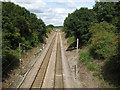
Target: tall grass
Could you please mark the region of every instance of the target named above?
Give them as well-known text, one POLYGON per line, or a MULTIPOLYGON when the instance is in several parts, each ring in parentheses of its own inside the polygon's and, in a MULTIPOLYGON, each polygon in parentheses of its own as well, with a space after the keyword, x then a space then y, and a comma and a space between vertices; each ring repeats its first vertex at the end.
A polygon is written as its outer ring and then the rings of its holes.
POLYGON ((73 43, 75 39, 75 37, 73 35, 71 38, 70 36, 68 40, 67 41, 67 42, 69 45, 73 43))
POLYGON ((86 65, 89 70, 93 71, 93 76, 96 76, 100 79, 104 78, 103 77, 101 74, 100 69, 102 68, 98 65, 95 65, 92 63, 94 59, 90 54, 88 50, 86 51, 84 51, 80 52, 79 57, 80 60, 86 65))

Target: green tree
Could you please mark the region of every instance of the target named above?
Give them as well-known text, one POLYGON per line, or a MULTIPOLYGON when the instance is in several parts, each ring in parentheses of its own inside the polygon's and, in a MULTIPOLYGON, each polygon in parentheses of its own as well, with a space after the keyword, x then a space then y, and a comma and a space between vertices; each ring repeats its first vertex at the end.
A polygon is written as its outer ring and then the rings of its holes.
POLYGON ((90 43, 90 51, 93 56, 99 58, 103 58, 107 59, 114 55, 116 55, 117 52, 116 52, 118 45, 117 41, 117 37, 116 37, 115 33, 113 33, 116 29, 116 27, 112 25, 107 23, 108 22, 100 22, 102 23, 97 23, 91 26, 90 29, 91 37, 89 41, 90 43))
POLYGON ((116 32, 119 32, 120 26, 119 24, 120 20, 120 16, 119 18, 120 14, 119 16, 120 10, 119 12, 120 8, 120 2, 115 2, 117 3, 111 2, 96 2, 95 7, 94 5, 93 10, 96 14, 96 15, 98 22, 107 21, 107 22, 112 24, 116 26, 118 29, 117 28, 116 32))
POLYGON ((79 38, 81 44, 82 43, 87 43, 87 42, 89 39, 90 38, 89 31, 88 27, 90 26, 91 22, 96 22, 95 18, 94 20, 95 15, 94 17, 94 12, 93 11, 88 9, 89 8, 80 8, 79 10, 75 10, 71 15, 70 13, 66 19, 65 18, 64 25, 64 31, 68 34, 66 35, 70 36, 74 35, 76 37, 74 38, 79 38))
POLYGON ((14 3, 10 2, 3 2, 2 13, 3 17, 2 18, 2 26, 3 30, 2 34, 2 51, 3 61, 2 59, 3 65, 2 63, 3 69, 2 67, 3 72, 5 70, 7 71, 3 73, 3 76, 9 71, 19 65, 18 55, 19 55, 18 49, 19 43, 21 43, 25 44, 29 47, 34 47, 38 45, 40 43, 44 42, 44 38, 46 37, 46 27, 42 19, 38 19, 36 15, 32 13, 31 13, 23 7, 18 6, 20 5, 15 5, 14 3), (6 70, 6 66, 8 66, 7 68, 6 70))

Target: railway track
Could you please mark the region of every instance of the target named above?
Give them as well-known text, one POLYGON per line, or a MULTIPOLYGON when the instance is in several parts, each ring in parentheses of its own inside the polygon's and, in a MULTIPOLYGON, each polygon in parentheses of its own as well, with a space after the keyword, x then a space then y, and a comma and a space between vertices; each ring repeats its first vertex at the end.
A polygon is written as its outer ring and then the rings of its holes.
POLYGON ((64 87, 63 82, 63 78, 62 67, 62 63, 61 50, 60 41, 60 37, 59 35, 57 42, 57 49, 56 60, 55 73, 54 82, 55 80, 54 84, 54 88, 63 88, 64 87))
MULTIPOLYGON (((30 73, 28 77, 27 75, 25 79, 27 80, 22 80, 24 81, 20 84, 19 88, 42 88, 43 83, 44 85, 44 80, 46 76, 46 72, 47 72, 50 60, 51 60, 53 59, 50 59, 53 51, 53 48, 55 48, 54 46, 55 42, 57 43, 57 47, 56 51, 57 49, 56 54, 55 65, 53 65, 54 67, 52 68, 54 68, 52 72, 54 72, 53 75, 54 73, 54 77, 53 81, 54 79, 54 84, 52 88, 64 88, 63 77, 62 68, 62 64, 61 49, 60 35, 59 33, 61 32, 56 32, 56 33, 51 42, 48 49, 47 50, 46 54, 44 56, 43 61, 42 61, 40 66, 39 67, 39 68, 35 74, 34 71, 35 73, 34 69, 32 73, 32 70, 31 73, 30 71, 31 75, 30 77, 30 73), (27 83, 29 83, 28 85, 24 85, 27 83), (35 77, 32 77, 33 76, 35 77), (29 79, 31 80, 28 80, 29 79)), ((32 68, 35 68, 37 67, 37 65, 36 63, 35 67, 32 68)), ((47 76, 49 76, 48 74, 47 76)))
POLYGON ((43 82, 46 72, 49 62, 52 51, 55 40, 55 37, 54 37, 52 42, 47 52, 47 54, 46 54, 41 66, 40 69, 39 69, 37 74, 31 86, 31 88, 41 88, 43 83, 43 82))

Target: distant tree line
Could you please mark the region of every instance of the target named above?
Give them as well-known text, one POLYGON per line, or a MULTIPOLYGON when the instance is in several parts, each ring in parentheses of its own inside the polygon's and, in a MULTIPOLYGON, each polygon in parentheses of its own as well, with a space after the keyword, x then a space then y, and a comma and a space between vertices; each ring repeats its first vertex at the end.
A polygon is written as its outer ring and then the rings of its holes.
POLYGON ((46 26, 47 33, 49 33, 53 30, 54 26, 51 24, 50 24, 46 26))
POLYGON ((41 20, 43 19, 38 19, 36 15, 33 13, 31 13, 23 7, 18 6, 20 5, 15 5, 14 3, 10 2, 3 2, 2 5, 2 37, 2 67, 3 75, 8 74, 6 73, 15 67, 18 66, 19 62, 19 43, 22 43, 28 46, 27 48, 23 48, 26 49, 30 49, 28 48, 30 47, 34 47, 44 42, 44 38, 46 37, 46 32, 47 32, 45 23, 41 20))
POLYGON ((120 87, 120 77, 119 79, 120 73, 120 2, 96 2, 95 7, 94 5, 93 9, 83 8, 77 9, 72 13, 67 15, 69 16, 64 20, 64 32, 65 32, 67 37, 71 37, 74 36, 76 41, 76 38, 79 38, 80 45, 88 45, 90 54, 95 58, 100 59, 102 59, 106 61, 105 64, 106 72, 110 74, 111 75, 112 73, 114 77, 115 75, 114 82, 115 80, 120 87))

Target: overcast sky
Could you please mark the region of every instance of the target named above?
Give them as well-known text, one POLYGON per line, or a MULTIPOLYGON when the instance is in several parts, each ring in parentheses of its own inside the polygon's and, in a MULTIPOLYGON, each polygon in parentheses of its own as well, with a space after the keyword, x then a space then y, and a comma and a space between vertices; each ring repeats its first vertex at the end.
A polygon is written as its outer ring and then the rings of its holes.
POLYGON ((82 7, 88 7, 89 9, 93 9, 91 8, 95 5, 95 1, 93 0, 5 0, 8 1, 14 2, 14 3, 26 8, 28 10, 32 13, 35 13, 36 14, 38 18, 40 18, 44 21, 46 25, 51 24, 56 25, 54 26, 59 26, 63 25, 63 23, 65 19, 68 15, 68 13, 71 13, 77 9, 80 9, 82 7))

